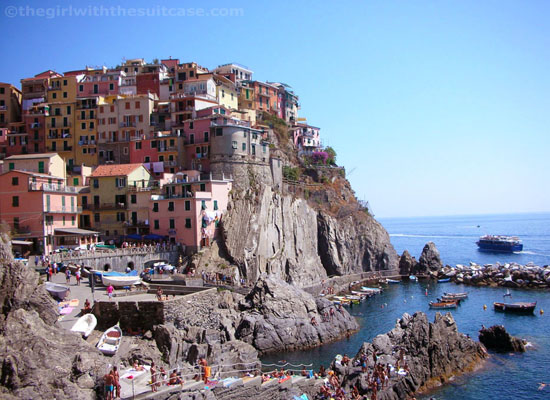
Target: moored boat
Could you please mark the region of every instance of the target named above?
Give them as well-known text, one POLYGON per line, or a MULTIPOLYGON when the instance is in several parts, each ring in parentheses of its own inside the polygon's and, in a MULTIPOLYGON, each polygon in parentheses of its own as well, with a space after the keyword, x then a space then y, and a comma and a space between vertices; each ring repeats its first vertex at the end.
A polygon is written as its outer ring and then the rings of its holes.
POLYGON ((109 276, 103 275, 102 278, 103 285, 107 286, 111 285, 115 287, 121 287, 135 285, 141 283, 141 278, 138 276, 109 276))
POLYGON ((464 299, 451 299, 443 297, 439 298, 436 300, 441 303, 455 303, 458 305, 460 305, 460 302, 464 299))
POLYGON ((118 324, 105 331, 98 342, 97 347, 103 354, 109 355, 113 355, 117 352, 121 342, 122 338, 122 332, 118 324))
POLYGON ((79 318, 72 327, 71 331, 80 333, 84 338, 88 337, 95 328, 97 324, 97 320, 94 314, 88 313, 79 318))
POLYGON ((494 302, 494 310, 499 311, 513 313, 526 314, 530 314, 534 313, 537 302, 516 302, 512 303, 494 302))
POLYGON ((391 284, 398 284, 402 282, 399 280, 390 279, 386 279, 386 283, 391 284))
POLYGON ((465 299, 468 297, 468 293, 467 292, 455 293, 449 293, 445 292, 442 297, 454 299, 465 299))
POLYGON ((485 251, 508 252, 519 252, 523 250, 523 245, 521 241, 518 237, 513 236, 493 235, 483 235, 476 243, 481 251, 485 251))
POLYGON ((418 278, 414 275, 410 275, 409 278, 410 281, 414 281, 414 282, 418 281, 418 278))
POLYGON ((430 302, 429 304, 430 308, 437 309, 453 309, 457 308, 457 304, 456 303, 446 302, 430 302))
POLYGON ((376 293, 381 293, 382 291, 382 289, 381 288, 377 288, 367 287, 362 286, 361 289, 363 292, 367 292, 367 293, 371 292, 376 293))
POLYGON ((450 278, 441 278, 443 279, 438 279, 438 283, 441 283, 450 282, 450 278))
POLYGON ((69 286, 61 284, 57 284, 52 282, 46 282, 45 287, 46 285, 46 290, 55 298, 59 299, 60 300, 64 300, 70 290, 69 286))

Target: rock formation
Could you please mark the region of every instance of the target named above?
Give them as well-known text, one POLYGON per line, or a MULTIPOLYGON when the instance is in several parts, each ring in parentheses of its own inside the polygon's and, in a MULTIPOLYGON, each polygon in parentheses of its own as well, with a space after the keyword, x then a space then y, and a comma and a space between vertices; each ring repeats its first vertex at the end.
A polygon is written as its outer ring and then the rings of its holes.
POLYGON ((526 265, 520 265, 516 263, 478 265, 472 262, 469 266, 458 265, 454 268, 446 268, 442 271, 442 275, 450 277, 454 282, 478 286, 488 286, 495 287, 500 286, 512 288, 528 288, 541 289, 550 287, 550 266, 547 265, 542 267, 530 264, 526 265))
POLYGON ((442 315, 437 313, 433 323, 429 323, 426 314, 419 312, 411 316, 405 313, 391 331, 385 334, 377 336, 371 343, 364 343, 354 359, 347 366, 334 362, 333 366, 347 390, 356 385, 361 394, 368 394, 367 373, 372 371, 374 364, 373 353, 377 354, 377 364, 396 366, 403 349, 403 356, 401 362, 401 368, 406 364, 409 372, 404 375, 400 375, 394 372, 391 377, 389 387, 378 392, 377 399, 388 400, 407 399, 417 391, 434 386, 446 381, 452 376, 472 370, 482 360, 487 357, 487 353, 483 345, 458 332, 456 324, 451 314, 442 315), (367 372, 363 373, 360 366, 360 360, 364 354, 368 365, 367 372))
POLYGON ((479 341, 484 344, 487 349, 493 350, 499 352, 525 352, 525 345, 523 340, 510 335, 502 325, 495 325, 488 328, 484 328, 479 331, 479 341))
POLYGON ((13 260, 8 235, 3 232, 0 236, 0 299, 2 306, 0 317, 0 357, 2 364, 0 379, 0 397, 4 399, 96 399, 95 389, 105 364, 102 356, 96 348, 82 340, 78 335, 54 326, 57 316, 55 304, 43 286, 38 284, 39 277, 34 271, 13 260))
POLYGON ((439 252, 433 242, 428 242, 424 247, 421 255, 415 269, 414 274, 433 274, 437 275, 438 272, 443 266, 441 261, 439 252))
POLYGON ((415 258, 411 256, 409 252, 405 249, 404 251, 400 258, 399 263, 399 274, 405 276, 410 275, 414 270, 415 272, 416 268, 417 262, 415 258))
POLYGON ((254 288, 239 305, 243 312, 235 334, 237 338, 251 344, 262 353, 272 352, 284 349, 289 350, 312 347, 341 338, 347 333, 358 329, 358 325, 345 309, 338 311, 328 300, 321 298, 315 299, 309 294, 293 286, 272 277, 261 277, 254 288), (331 308, 334 312, 331 318, 331 308))

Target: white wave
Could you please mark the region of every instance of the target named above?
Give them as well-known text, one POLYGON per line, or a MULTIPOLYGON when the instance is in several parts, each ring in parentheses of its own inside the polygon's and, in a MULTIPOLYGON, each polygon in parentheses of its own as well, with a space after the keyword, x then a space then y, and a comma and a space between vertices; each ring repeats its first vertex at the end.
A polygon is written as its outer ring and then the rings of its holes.
POLYGON ((539 253, 531 251, 523 251, 519 252, 513 252, 516 254, 521 254, 532 255, 543 256, 547 257, 550 256, 550 255, 541 253, 539 253))
POLYGON ((478 237, 476 236, 456 236, 434 235, 428 235, 406 234, 399 233, 391 234, 390 232, 389 236, 392 237, 404 237, 425 238, 437 238, 458 239, 478 239, 478 237))

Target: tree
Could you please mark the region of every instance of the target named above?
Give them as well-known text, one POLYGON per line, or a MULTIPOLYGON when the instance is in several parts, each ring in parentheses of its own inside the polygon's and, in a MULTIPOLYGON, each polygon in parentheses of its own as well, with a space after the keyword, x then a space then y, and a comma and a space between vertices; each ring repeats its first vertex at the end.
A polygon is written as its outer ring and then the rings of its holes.
POLYGON ((328 146, 323 150, 328 154, 328 158, 327 163, 331 165, 336 165, 336 157, 337 155, 335 151, 332 147, 328 146))

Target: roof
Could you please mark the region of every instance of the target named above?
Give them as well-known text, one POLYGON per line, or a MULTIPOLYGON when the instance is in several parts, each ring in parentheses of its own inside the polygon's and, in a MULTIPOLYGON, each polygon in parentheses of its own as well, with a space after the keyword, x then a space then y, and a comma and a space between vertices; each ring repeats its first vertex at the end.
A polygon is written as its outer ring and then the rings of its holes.
POLYGON ((30 159, 51 158, 58 155, 57 153, 39 153, 37 154, 29 154, 13 155, 9 157, 5 158, 5 160, 17 160, 30 159))
POLYGON ((83 236, 88 235, 97 235, 99 232, 88 230, 77 228, 55 228, 55 233, 79 235, 83 236))
POLYGON ((93 177, 124 176, 128 176, 131 172, 144 165, 140 163, 134 163, 132 164, 122 164, 102 165, 98 166, 90 176, 93 177))

